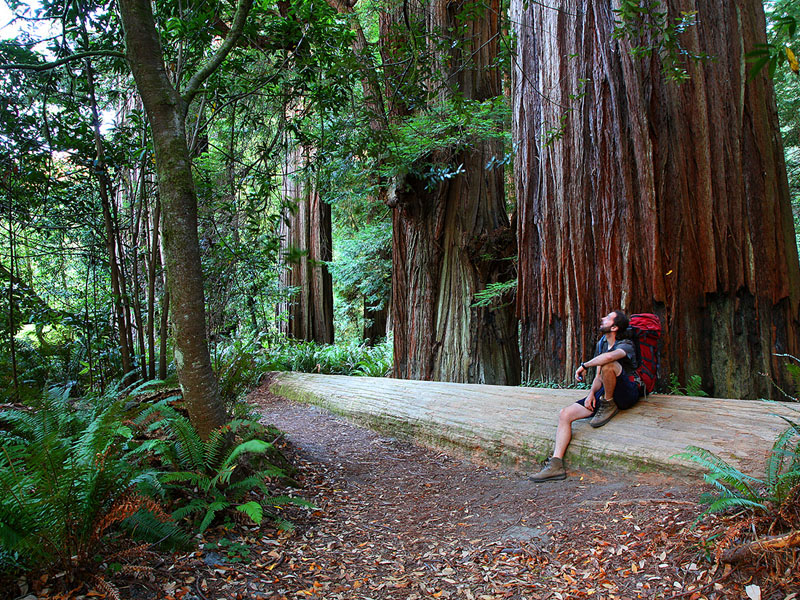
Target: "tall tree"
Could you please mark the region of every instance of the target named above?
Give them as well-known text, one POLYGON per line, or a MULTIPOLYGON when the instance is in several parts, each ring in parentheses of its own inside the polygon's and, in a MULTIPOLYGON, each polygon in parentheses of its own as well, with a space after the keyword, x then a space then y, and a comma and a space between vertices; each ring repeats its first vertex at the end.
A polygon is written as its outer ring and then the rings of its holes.
POLYGON ((203 82, 218 68, 239 39, 253 0, 239 0, 233 22, 225 39, 208 62, 189 79, 181 93, 173 84, 168 75, 157 30, 149 0, 121 0, 119 5, 123 23, 128 60, 150 123, 153 139, 162 213, 163 244, 175 337, 175 359, 179 380, 190 417, 201 436, 205 437, 225 422, 225 410, 219 396, 217 380, 211 366, 207 339, 203 284, 197 225, 197 201, 191 169, 191 160, 186 137, 186 119, 188 108, 203 82))
POLYGON ((298 291, 284 303, 284 309, 288 316, 281 324, 283 332, 293 338, 331 344, 334 340, 333 317, 333 294, 332 279, 326 264, 332 260, 332 231, 331 208, 322 198, 309 167, 309 151, 299 144, 287 149, 283 178, 283 194, 286 205, 281 223, 281 236, 283 263, 281 282, 284 287, 294 288, 298 291))
MULTIPOLYGON (((393 210, 393 259, 392 316, 394 336, 394 373, 396 377, 496 384, 517 384, 520 378, 516 323, 511 305, 490 308, 474 306, 476 295, 490 284, 513 278, 513 265, 507 259, 515 254, 515 238, 504 206, 503 168, 489 168, 504 155, 502 142, 473 135, 459 147, 447 146, 432 150, 395 179, 388 201, 393 210)), ((497 65, 499 37, 499 0, 454 2, 432 1, 395 3, 381 19, 382 52, 389 85, 386 94, 389 119, 396 124, 412 113, 422 117, 410 126, 429 134, 450 111, 477 111, 479 105, 501 95, 501 76, 497 65), (419 87, 432 92, 427 98, 420 96, 419 87), (408 79, 416 67, 419 78, 408 79)))
POLYGON ((516 172, 519 201, 518 239, 520 243, 518 305, 524 353, 523 374, 529 378, 567 378, 591 352, 600 315, 614 308, 659 314, 665 329, 661 368, 682 378, 698 373, 709 391, 718 396, 751 397, 771 394, 769 382, 760 372, 779 379, 779 359, 773 354, 800 350, 800 275, 772 85, 764 72, 749 79, 746 53, 765 41, 765 21, 761 0, 690 2, 663 0, 654 12, 641 11, 638 3, 582 0, 560 1, 553 6, 512 0, 512 22, 516 23, 518 60, 514 73, 513 138, 517 145, 516 172), (625 35, 615 37, 615 5, 632 12, 625 35), (674 28, 685 16, 685 11, 697 11, 695 26, 674 28), (689 77, 680 86, 665 75, 683 69, 689 77), (715 60, 680 63, 684 56, 706 54, 715 60), (641 59, 641 49, 653 50, 641 59))

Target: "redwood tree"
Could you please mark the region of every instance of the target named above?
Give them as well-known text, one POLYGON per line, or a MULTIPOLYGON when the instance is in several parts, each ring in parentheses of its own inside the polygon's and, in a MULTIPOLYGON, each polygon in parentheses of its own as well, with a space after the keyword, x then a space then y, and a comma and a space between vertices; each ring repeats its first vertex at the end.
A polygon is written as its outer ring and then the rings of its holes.
MULTIPOLYGON (((515 241, 504 204, 503 169, 487 167, 503 155, 502 142, 475 137, 466 149, 440 148, 432 152, 396 179, 388 197, 393 210, 392 318, 394 335, 394 376, 404 378, 515 385, 519 380, 519 358, 515 317, 511 305, 475 308, 476 294, 492 283, 513 279, 513 263, 507 259, 515 254, 515 241), (425 163, 445 166, 443 177, 427 176, 425 163)), ((382 52, 389 84, 386 94, 389 120, 397 123, 409 115, 460 102, 485 101, 501 94, 501 77, 497 64, 499 37, 499 0, 452 2, 442 0, 398 3, 381 16, 382 52), (409 74, 424 64, 431 70, 412 80, 409 74), (428 90, 429 96, 420 102, 416 85, 428 90)))
POLYGON ((296 339, 332 344, 334 340, 333 317, 333 296, 332 279, 326 263, 332 260, 332 226, 330 205, 323 201, 308 168, 309 156, 299 145, 287 150, 283 181, 283 197, 287 205, 282 216, 280 233, 283 259, 282 286, 296 288, 297 292, 284 303, 282 312, 287 313, 288 318, 280 323, 283 332, 296 339))
POLYGON ((770 384, 761 372, 780 380, 780 359, 773 354, 800 351, 798 305, 800 298, 800 274, 772 85, 764 71, 750 79, 745 54, 765 41, 765 21, 761 0, 662 1, 669 25, 685 11, 697 10, 697 24, 671 39, 652 23, 616 40, 614 34, 617 2, 581 0, 557 2, 555 6, 512 0, 512 22, 516 23, 519 53, 514 74, 513 136, 518 148, 515 164, 519 199, 519 273, 518 312, 521 322, 524 375, 530 378, 569 378, 580 361, 590 357, 600 315, 617 307, 632 312, 656 312, 665 327, 661 374, 676 373, 683 382, 689 375, 700 375, 707 390, 717 396, 744 397, 771 395, 770 384), (662 59, 677 51, 711 55, 713 60, 685 62, 688 79, 679 84, 664 76, 662 59), (633 47, 655 49, 642 59, 631 53, 633 47))

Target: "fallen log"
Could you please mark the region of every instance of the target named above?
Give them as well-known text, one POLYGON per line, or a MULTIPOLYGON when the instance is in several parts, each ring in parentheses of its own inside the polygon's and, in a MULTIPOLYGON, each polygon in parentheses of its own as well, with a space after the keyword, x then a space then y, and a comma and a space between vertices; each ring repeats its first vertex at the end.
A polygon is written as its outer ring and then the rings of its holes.
POLYGON ((754 556, 765 552, 782 550, 793 547, 800 546, 800 530, 795 530, 785 534, 760 538, 751 542, 727 549, 722 553, 721 560, 727 563, 733 563, 740 562, 749 557, 754 556))

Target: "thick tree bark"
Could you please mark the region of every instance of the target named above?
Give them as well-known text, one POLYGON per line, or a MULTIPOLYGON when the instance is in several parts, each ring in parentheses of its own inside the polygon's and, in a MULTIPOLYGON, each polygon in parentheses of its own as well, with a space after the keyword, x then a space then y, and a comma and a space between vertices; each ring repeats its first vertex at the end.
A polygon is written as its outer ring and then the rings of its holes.
POLYGON ((197 224, 197 202, 191 170, 191 160, 186 139, 186 109, 202 83, 221 63, 237 39, 253 0, 240 0, 230 34, 207 64, 190 79, 182 96, 175 90, 168 78, 149 0, 120 0, 120 8, 125 34, 127 56, 151 126, 162 209, 164 254, 175 334, 175 359, 179 380, 190 419, 200 435, 204 438, 227 421, 224 406, 220 398, 216 377, 211 367, 206 331, 206 321, 197 224))
MULTIPOLYGON (((446 161, 454 168, 461 164, 463 172, 432 186, 413 174, 398 179, 388 198, 393 208, 393 268, 392 313, 394 336, 394 376, 404 378, 513 385, 519 382, 520 367, 515 316, 510 305, 493 308, 474 308, 475 295, 490 283, 513 279, 512 263, 506 259, 516 254, 515 239, 505 210, 503 171, 485 167, 490 160, 504 155, 501 143, 476 139, 471 150, 460 152, 446 161)), ((439 0, 421 5, 406 2, 384 17, 382 32, 384 61, 390 78, 387 94, 391 119, 408 113, 409 107, 403 103, 404 94, 401 85, 406 64, 401 56, 403 43, 416 55, 414 35, 408 33, 407 25, 423 24, 429 35, 434 66, 428 86, 438 88, 437 102, 459 95, 465 99, 482 101, 501 94, 501 79, 497 64, 499 2, 454 4, 439 0)), ((429 157, 434 161, 445 161, 443 155, 429 157)))
POLYGON ((716 396, 749 397, 772 395, 764 372, 780 380, 777 352, 797 353, 800 276, 772 85, 763 72, 749 82, 745 54, 765 40, 765 20, 761 0, 665 2, 672 23, 681 11, 698 10, 697 24, 680 37, 688 49, 713 55, 716 60, 688 65, 690 80, 680 85, 664 80, 658 58, 638 59, 631 54, 631 46, 652 44, 653 40, 613 40, 616 1, 564 0, 551 7, 512 0, 512 22, 516 24, 518 56, 514 73, 513 135, 517 149, 519 269, 518 312, 521 322, 524 377, 567 380, 579 362, 591 356, 599 316, 613 309, 658 313, 664 326, 661 374, 701 375, 706 389, 716 396))
POLYGON ((281 331, 295 339, 331 344, 334 340, 332 279, 326 263, 332 260, 332 225, 330 205, 323 201, 312 179, 307 173, 308 156, 299 146, 288 151, 285 166, 283 189, 284 199, 289 205, 284 211, 280 234, 284 261, 281 279, 283 285, 297 288, 298 292, 280 307, 288 313, 288 319, 280 323, 281 331))

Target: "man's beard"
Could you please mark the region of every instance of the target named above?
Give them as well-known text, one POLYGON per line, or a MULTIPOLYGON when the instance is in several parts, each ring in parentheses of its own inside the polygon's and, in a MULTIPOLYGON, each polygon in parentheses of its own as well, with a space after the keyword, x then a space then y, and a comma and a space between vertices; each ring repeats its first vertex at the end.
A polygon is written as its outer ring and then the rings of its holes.
POLYGON ((614 327, 612 326, 604 327, 601 325, 599 329, 600 333, 607 334, 611 332, 611 327, 614 327))

